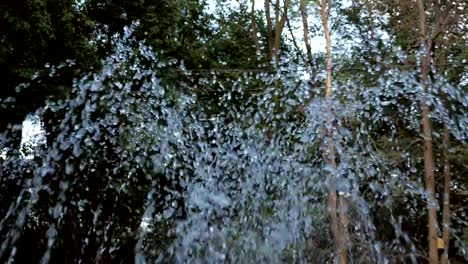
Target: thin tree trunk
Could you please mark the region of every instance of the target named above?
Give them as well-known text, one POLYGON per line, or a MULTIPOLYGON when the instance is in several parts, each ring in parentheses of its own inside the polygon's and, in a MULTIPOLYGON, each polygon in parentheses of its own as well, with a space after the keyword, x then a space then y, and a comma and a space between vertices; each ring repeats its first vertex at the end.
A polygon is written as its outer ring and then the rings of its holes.
MULTIPOLYGON (((430 263, 434 264, 438 262, 437 236, 437 202, 435 198, 435 183, 432 146, 431 123, 429 116, 430 111, 428 106, 424 101, 422 106, 423 124, 424 148, 424 163, 426 183, 427 206, 428 212, 428 229, 429 255, 430 263)), ((423 72, 427 74, 427 70, 423 72)))
POLYGON ((272 34, 272 27, 270 9, 270 4, 269 0, 264 0, 265 11, 266 19, 266 24, 267 30, 266 28, 267 34, 267 42, 268 54, 268 58, 271 59, 273 55, 272 50, 273 41, 272 34))
POLYGON ((441 257, 441 264, 448 264, 448 257, 450 237, 450 222, 451 218, 450 203, 450 184, 451 180, 450 167, 450 163, 448 157, 448 149, 450 145, 449 133, 448 129, 447 124, 444 124, 443 142, 444 154, 444 181, 443 204, 443 219, 442 217, 443 234, 442 235, 444 243, 444 251, 441 257))
MULTIPOLYGON (((424 164, 426 187, 428 218, 428 233, 429 255, 429 263, 433 264, 438 263, 437 232, 437 205, 435 197, 435 185, 434 168, 432 144, 431 121, 429 115, 430 109, 424 99, 422 105, 422 118, 424 142, 424 164)), ((417 0, 417 5, 419 16, 419 21, 420 43, 423 53, 421 59, 421 79, 424 89, 425 98, 428 94, 428 79, 430 59, 430 46, 428 43, 426 32, 426 18, 424 4, 421 0, 417 0)))
MULTIPOLYGON (((450 207, 450 188, 451 176, 450 169, 449 152, 448 150, 450 146, 450 136, 448 126, 446 122, 444 123, 443 140, 444 171, 443 172, 444 179, 443 202, 442 229, 443 228, 442 238, 444 243, 444 250, 441 257, 441 264, 448 264, 448 260, 450 237, 451 214, 450 207)), ((445 70, 444 66, 446 62, 445 58, 445 54, 442 52, 440 61, 439 62, 441 68, 440 72, 443 74, 445 70)), ((447 109, 448 109, 446 95, 442 94, 447 109)))
MULTIPOLYGON (((279 10, 280 0, 276 0, 274 7, 275 13, 275 18, 274 23, 277 24, 279 20, 279 10)), ((271 0, 267 0, 269 1, 271 0)))
POLYGON ((255 14, 255 0, 252 0, 251 13, 252 34, 252 37, 255 44, 257 56, 258 55, 260 54, 260 49, 259 42, 257 34, 258 34, 256 23, 255 14))
POLYGON ((280 13, 279 0, 278 0, 276 5, 275 8, 275 26, 274 37, 273 52, 273 56, 277 62, 279 58, 280 47, 281 41, 281 35, 285 26, 285 25, 287 18, 288 7, 289 7, 291 0, 286 0, 284 4, 283 10, 281 16, 281 18, 279 18, 280 13))
MULTIPOLYGON (((337 253, 337 259, 338 263, 343 264, 347 263, 347 256, 348 254, 347 249, 348 233, 347 228, 348 224, 347 211, 347 202, 343 197, 338 197, 335 184, 332 182, 329 188, 328 207, 331 220, 331 228, 333 235, 337 253), (338 214, 338 204, 341 207, 338 214)), ((326 41, 326 51, 327 56, 326 61, 327 68, 326 83, 326 90, 325 97, 327 98, 331 95, 332 83, 332 69, 331 46, 330 32, 328 26, 328 21, 330 16, 331 4, 331 0, 321 0, 321 19, 326 41)), ((336 158, 336 154, 333 142, 333 135, 331 130, 327 131, 328 143, 328 153, 324 154, 326 162, 330 164, 333 168, 337 168, 336 158)))
POLYGON ((326 0, 321 0, 321 9, 322 7, 321 14, 322 24, 325 36, 326 42, 326 52, 327 56, 326 61, 326 67, 327 72, 326 81, 326 91, 325 95, 327 98, 331 94, 332 74, 332 68, 331 47, 331 43, 330 32, 328 26, 328 21, 330 13, 331 4, 331 0, 328 0, 328 5, 326 0))
POLYGON ((303 25, 304 42, 306 47, 307 53, 308 63, 311 67, 312 65, 312 56, 311 47, 309 42, 309 38, 308 31, 309 31, 308 26, 307 17, 306 0, 300 0, 300 9, 303 25))

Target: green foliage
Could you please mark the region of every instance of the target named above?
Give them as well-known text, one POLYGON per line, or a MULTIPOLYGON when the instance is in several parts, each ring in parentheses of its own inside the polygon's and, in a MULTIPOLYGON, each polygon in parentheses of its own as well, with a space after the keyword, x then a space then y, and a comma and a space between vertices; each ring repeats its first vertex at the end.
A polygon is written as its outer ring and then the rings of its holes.
MULTIPOLYGON (((310 180, 298 183, 306 185, 301 202, 308 202, 300 211, 315 221, 303 240, 288 242, 282 254, 286 262, 296 260, 297 249, 303 249, 300 255, 316 262, 325 262, 330 259, 333 247, 326 210, 326 194, 321 187, 327 181, 317 176, 323 174, 323 130, 312 125, 325 123, 324 106, 306 109, 314 98, 320 101, 325 71, 323 54, 314 54, 314 68, 307 81, 300 60, 288 40, 282 43, 283 63, 270 65, 266 43, 266 24, 261 11, 256 13, 261 47, 258 55, 251 34, 251 19, 247 1, 240 2, 238 9, 220 5, 214 15, 206 12, 206 1, 188 0, 86 0, 81 5, 71 0, 25 0, 2 5, 0 21, 0 70, 4 77, 0 99, 14 98, 15 103, 1 109, 0 134, 11 124, 20 124, 26 115, 38 109, 47 133, 47 146, 30 152, 34 159, 26 160, 17 155, 0 155, 0 219, 8 215, 10 203, 18 207, 14 214, 19 220, 30 204, 22 227, 11 216, 0 229, 0 241, 20 233, 16 246, 18 262, 39 260, 47 250, 50 238, 56 239, 51 250, 51 261, 94 263, 98 254, 102 263, 134 261, 135 247, 147 253, 151 262, 161 255, 172 261, 171 246, 178 237, 176 231, 189 213, 204 212, 200 208, 188 210, 190 184, 206 183, 194 164, 206 153, 193 151, 200 146, 210 151, 205 166, 223 172, 217 191, 247 177, 260 181, 264 175, 249 175, 248 166, 258 169, 270 160, 284 162, 273 169, 265 169, 265 180, 277 179, 250 193, 243 208, 235 208, 229 213, 245 212, 250 226, 233 225, 228 233, 227 244, 251 262, 261 248, 245 248, 246 237, 254 236, 256 242, 264 242, 261 227, 282 223, 278 211, 292 213, 282 199, 289 196, 291 182, 282 183, 283 171, 297 173, 309 168, 310 180), (224 149, 220 144, 237 140, 234 128, 250 132, 241 137, 266 138, 255 157, 248 156, 249 144, 255 145, 256 140, 224 149), (138 25, 127 46, 121 46, 118 39, 137 20, 138 25), (225 154, 246 163, 248 168, 229 167, 231 160, 219 162, 225 154), (266 193, 259 204, 249 204, 262 191, 266 193), (103 66, 118 64, 117 69, 101 68, 99 61, 107 59, 103 66), (48 232, 50 225, 61 231, 57 236, 48 232), (17 92, 15 88, 24 81, 30 84, 17 92), (185 109, 181 105, 187 96, 192 100, 185 109), (124 58, 113 55, 127 48, 124 58), (219 129, 231 132, 218 138, 219 129), (141 220, 150 217, 145 228, 141 220), (322 169, 312 172, 313 165, 322 169), (263 164, 247 164, 252 160, 263 164), (143 49, 148 57, 140 56, 143 49), (43 110, 46 99, 51 100, 43 110)), ((382 241, 384 253, 402 259, 409 252, 423 252, 426 244, 426 218, 424 194, 417 189, 422 188, 423 150, 421 146, 419 100, 417 94, 419 70, 413 66, 417 63, 417 33, 412 10, 389 4, 389 19, 372 18, 364 3, 354 0, 351 7, 335 9, 333 33, 340 36, 334 47, 333 82, 337 100, 328 102, 335 112, 337 159, 345 172, 340 181, 344 184, 355 184, 350 216, 358 224, 376 222, 376 227, 353 226, 356 233, 350 250, 357 255, 373 247, 359 235, 365 228, 376 229, 374 241, 382 241), (352 40, 359 44, 348 48, 344 45, 352 40)), ((434 152, 437 172, 442 172, 444 157, 451 162, 453 189, 451 204, 458 209, 466 204, 466 167, 468 155, 462 132, 457 126, 466 124, 466 103, 457 100, 466 93, 466 66, 467 48, 457 37, 455 44, 444 50, 450 63, 458 63, 447 68, 444 83, 452 92, 444 108, 434 102, 434 152), (446 158, 440 134, 444 113, 454 120, 451 148, 446 158)), ((467 244, 466 222, 453 222, 454 233, 467 244)), ((209 255, 208 247, 194 249, 194 254, 209 255)), ((307 1, 308 5, 318 14, 319 1, 307 1)), ((464 210, 454 212, 456 220, 464 217, 464 210)), ((237 194, 245 191, 237 185, 232 191, 237 194)), ((386 1, 377 1, 376 13, 386 1)), ((458 251, 450 254, 454 259, 462 257, 458 251)), ((239 219, 236 214, 229 220, 236 224, 239 219)), ((0 254, 0 261, 7 261, 7 256, 0 254)), ((16 146, 21 137, 16 133, 16 146)))
POLYGON ((60 97, 66 93, 77 71, 88 71, 96 65, 96 58, 93 48, 88 44, 93 28, 93 23, 75 8, 75 1, 67 0, 61 0, 47 1, 43 0, 25 1, 21 0, 1 5, 0 26, 1 37, 0 46, 0 68, 3 78, 2 88, 0 92, 0 98, 16 97, 16 107, 4 109, 5 113, 0 123, 0 131, 3 132, 8 124, 21 124, 26 115, 43 105, 46 98, 50 96, 60 97), (61 76, 52 80, 47 75, 49 69, 44 65, 60 65, 68 60, 74 60, 76 66, 61 71, 61 76), (15 88, 22 83, 27 83, 35 74, 39 80, 18 93, 15 88))

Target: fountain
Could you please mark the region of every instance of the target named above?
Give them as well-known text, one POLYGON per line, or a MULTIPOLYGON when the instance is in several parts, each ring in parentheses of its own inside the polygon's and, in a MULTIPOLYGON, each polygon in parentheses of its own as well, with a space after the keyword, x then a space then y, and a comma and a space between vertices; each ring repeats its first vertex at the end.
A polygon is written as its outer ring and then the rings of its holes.
MULTIPOLYGON (((161 77, 168 68, 181 67, 178 71, 189 80, 193 74, 175 61, 158 61, 158 53, 132 38, 132 28, 126 28, 124 36, 115 38, 115 52, 106 58, 100 71, 75 80, 72 90, 66 99, 48 102, 46 107, 38 109, 33 116, 42 120, 51 113, 58 117, 57 133, 47 135, 47 144, 36 143, 26 156, 19 154, 6 154, 1 157, 0 184, 0 260, 9 263, 26 261, 88 263, 134 262, 139 263, 175 262, 180 263, 305 263, 332 263, 335 252, 328 214, 327 195, 329 186, 334 186, 341 197, 346 198, 350 238, 346 245, 352 262, 367 263, 419 262, 424 254, 424 237, 415 236, 408 224, 423 214, 425 193, 421 179, 421 160, 413 146, 421 132, 419 106, 421 100, 428 100, 434 109, 432 118, 437 122, 447 121, 453 138, 466 143, 466 111, 448 111, 436 95, 424 99, 414 74, 396 70, 380 77, 377 87, 359 86, 359 81, 336 83, 336 93, 325 100, 303 77, 303 71, 291 62, 280 64, 275 70, 245 74, 234 80, 219 84, 215 73, 198 79, 198 85, 209 94, 217 96, 215 111, 204 105, 202 94, 192 90, 193 83, 183 81, 173 84, 162 84, 161 77), (323 161, 324 143, 330 141, 335 145, 338 164, 334 168, 323 161), (413 133, 415 142, 407 142, 404 134, 413 133), (331 138, 322 132, 325 128, 333 132, 331 138)), ((451 101, 466 108, 468 98, 454 87, 441 83, 451 101)), ((463 239, 458 238, 459 250, 463 250, 463 239)), ((461 233, 454 228, 454 236, 461 233)), ((6 133, 1 140, 9 139, 6 133)))

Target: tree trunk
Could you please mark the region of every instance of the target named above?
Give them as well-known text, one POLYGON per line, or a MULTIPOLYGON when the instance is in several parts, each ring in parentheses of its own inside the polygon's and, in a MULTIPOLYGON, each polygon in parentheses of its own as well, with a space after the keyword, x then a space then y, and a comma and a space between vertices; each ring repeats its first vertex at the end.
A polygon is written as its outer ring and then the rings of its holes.
POLYGON ((264 0, 265 9, 266 21, 267 26, 266 24, 267 30, 266 28, 267 36, 268 59, 272 59, 273 54, 272 53, 273 38, 272 37, 272 25, 271 20, 270 7, 269 0, 264 0))
POLYGON ((450 237, 450 222, 451 218, 450 205, 450 184, 451 180, 450 167, 450 163, 448 157, 448 149, 450 145, 449 133, 448 129, 447 124, 444 124, 443 142, 444 154, 444 173, 443 171, 444 179, 443 204, 443 216, 442 220, 443 232, 444 249, 443 253, 441 257, 441 264, 448 264, 448 257, 450 237))
POLYGON ((291 0, 286 0, 284 4, 283 10, 280 18, 278 22, 278 20, 280 9, 279 4, 279 0, 278 0, 276 5, 275 8, 275 26, 274 37, 273 52, 273 56, 275 59, 275 61, 278 61, 281 41, 281 35, 286 23, 288 7, 289 7, 291 0))
MULTIPOLYGON (((347 263, 347 257, 348 253, 347 249, 348 235, 348 222, 347 211, 348 205, 345 199, 337 195, 335 184, 332 182, 329 187, 328 208, 331 220, 331 228, 333 235, 336 248, 336 252, 337 262, 341 264, 347 263), (338 209, 338 204, 340 208, 338 209)), ((331 0, 321 0, 321 19, 326 41, 326 55, 327 53, 326 62, 327 67, 326 84, 326 90, 325 97, 327 98, 331 95, 332 87, 332 70, 331 43, 330 32, 328 26, 328 21, 330 16, 331 4, 331 0)), ((324 154, 325 161, 330 164, 333 168, 337 168, 336 158, 336 154, 334 146, 332 130, 328 130, 326 134, 328 138, 328 153, 324 154)))
POLYGON ((252 0, 251 13, 252 34, 252 38, 254 42, 256 48, 256 52, 258 56, 260 53, 260 49, 259 42, 257 34, 258 34, 256 23, 255 14, 255 0, 252 0))
POLYGON ((306 47, 307 53, 308 64, 311 66, 312 66, 312 58, 311 47, 309 42, 309 38, 308 31, 309 31, 308 27, 307 16, 306 1, 304 0, 300 0, 300 9, 303 25, 304 42, 306 47))
MULTIPOLYGON (((276 0, 274 7, 275 13, 275 18, 274 23, 277 24, 279 20, 279 10, 280 0, 276 0)), ((272 1, 270 0, 264 0, 267 1, 272 1)))
MULTIPOLYGON (((442 237, 444 244, 444 249, 441 258, 441 264, 448 264, 448 260, 450 237, 451 214, 450 207, 450 187, 451 177, 450 168, 449 153, 448 149, 450 148, 450 136, 447 122, 444 123, 443 140, 443 146, 444 168, 443 174, 444 178, 443 203, 442 227, 443 229, 442 237)), ((438 62, 441 68, 440 73, 444 74, 445 70, 446 58, 443 50, 438 62)), ((441 95, 445 102, 445 106, 448 110, 446 95, 442 93, 441 95)))
MULTIPOLYGON (((437 232, 437 205, 435 197, 435 183, 432 144, 431 121, 429 116, 430 108, 423 99, 422 106, 422 118, 424 142, 424 166, 426 187, 428 218, 428 232, 429 254, 429 263, 434 264, 439 262, 438 254, 437 241, 438 237, 437 232)), ((426 32, 426 17, 424 5, 422 0, 417 0, 417 5, 419 16, 419 21, 420 43, 423 53, 421 59, 421 79, 424 90, 424 96, 427 97, 428 93, 428 79, 430 59, 430 46, 428 43, 426 32)))
POLYGON ((325 95, 327 98, 331 94, 332 80, 332 68, 331 47, 331 43, 330 32, 328 26, 328 21, 330 12, 331 4, 331 0, 328 0, 328 4, 327 5, 327 0, 321 0, 321 9, 322 7, 321 14, 322 24, 325 36, 326 42, 326 55, 327 53, 326 62, 326 68, 327 72, 326 79, 326 91, 325 95))

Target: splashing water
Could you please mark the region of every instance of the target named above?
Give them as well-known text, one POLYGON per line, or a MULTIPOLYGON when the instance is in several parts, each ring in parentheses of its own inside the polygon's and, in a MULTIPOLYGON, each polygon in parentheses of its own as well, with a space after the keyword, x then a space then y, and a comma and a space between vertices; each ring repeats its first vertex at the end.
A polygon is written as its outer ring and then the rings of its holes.
MULTIPOLYGON (((421 169, 400 133, 410 132, 420 135, 419 102, 426 100, 434 107, 433 120, 447 121, 453 137, 463 143, 467 137, 465 112, 450 114, 437 97, 423 98, 412 74, 393 72, 381 77, 379 86, 360 88, 353 84, 337 83, 335 96, 326 100, 317 95, 292 64, 278 67, 274 73, 254 73, 226 82, 215 78, 198 80, 199 87, 205 88, 194 92, 189 81, 162 85, 163 70, 178 64, 174 61, 162 62, 154 51, 132 39, 130 29, 122 39, 115 41, 116 52, 106 59, 100 72, 75 81, 67 100, 50 102, 33 115, 42 120, 51 113, 58 116, 57 133, 48 138, 47 144, 38 144, 28 159, 13 155, 3 155, 1 172, 0 260, 21 262, 30 249, 32 257, 44 263, 66 260, 81 263, 107 262, 112 261, 146 263, 160 262, 221 263, 332 262, 335 252, 331 231, 327 201, 329 187, 334 186, 340 196, 348 200, 346 212, 350 219, 347 246, 350 258, 358 262, 386 263, 395 261, 394 256, 416 263, 419 256, 425 254, 415 244, 421 244, 421 238, 412 236, 401 216, 416 217, 414 210, 421 210, 425 192, 419 176, 421 169), (323 160, 324 142, 334 143, 339 163, 335 169, 323 160), (331 139, 323 133, 324 128, 333 132, 331 139), (408 204, 401 213, 401 200, 408 204), (391 145, 399 149, 384 149, 391 145)), ((466 107, 468 98, 449 85, 443 85, 449 98, 466 107)), ((181 76, 191 76, 189 71, 181 70, 181 76)))

